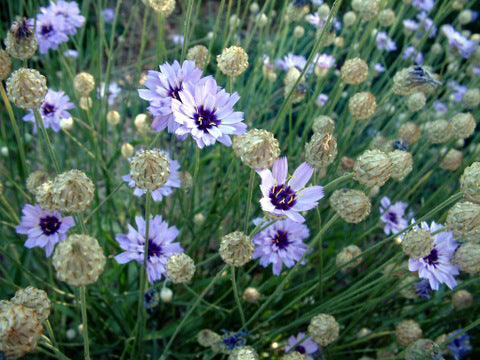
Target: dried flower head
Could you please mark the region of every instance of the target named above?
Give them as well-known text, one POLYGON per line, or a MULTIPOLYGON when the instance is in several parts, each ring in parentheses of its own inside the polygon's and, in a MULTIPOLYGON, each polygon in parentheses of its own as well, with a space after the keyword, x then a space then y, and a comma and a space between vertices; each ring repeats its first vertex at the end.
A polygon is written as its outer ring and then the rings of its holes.
POLYGON ((228 360, 259 360, 259 356, 256 351, 255 349, 250 346, 241 345, 243 346, 235 346, 229 355, 228 360))
POLYGON ((282 360, 307 360, 309 359, 307 355, 303 353, 297 351, 293 351, 284 355, 279 359, 282 360))
POLYGON ((123 157, 127 159, 132 157, 135 151, 133 146, 129 143, 123 143, 121 147, 121 153, 123 157))
POLYGON ((38 171, 31 172, 26 181, 26 186, 29 191, 34 195, 36 194, 37 187, 38 187, 48 180, 48 174, 41 170, 36 170, 38 171))
POLYGON ((291 66, 288 70, 283 82, 285 86, 284 93, 286 98, 291 91, 292 93, 289 100, 292 103, 297 103, 303 100, 305 97, 307 86, 305 82, 305 78, 303 76, 300 81, 296 87, 294 87, 297 81, 301 74, 301 71, 295 67, 291 66))
POLYGON ((55 203, 53 197, 53 180, 49 180, 36 187, 35 199, 42 209, 49 211, 54 211, 59 209, 58 204, 55 203))
POLYGON ((480 269, 480 245, 472 242, 466 242, 462 244, 457 248, 455 254, 453 258, 453 262, 457 265, 461 271, 473 274, 476 274, 480 269))
POLYGON ((416 112, 420 110, 425 106, 426 102, 426 97, 424 93, 422 92, 418 92, 411 94, 408 99, 407 102, 408 109, 412 112, 416 112))
POLYGON ((191 280, 195 272, 195 265, 193 259, 184 253, 178 253, 171 256, 167 261, 165 266, 167 277, 171 280, 176 284, 183 283, 189 283, 191 280))
POLYGON ((131 168, 130 173, 130 177, 134 180, 137 187, 141 189, 153 191, 163 186, 167 181, 170 174, 170 166, 166 154, 157 150, 144 150, 137 153, 130 163, 131 168))
POLYGON ((95 238, 84 234, 74 234, 58 244, 52 258, 52 263, 56 271, 56 275, 58 279, 67 283, 72 286, 85 286, 96 282, 98 278, 103 271, 106 260, 102 249, 95 238))
POLYGON ((259 169, 270 168, 277 159, 280 153, 279 143, 272 133, 262 129, 252 129, 245 133, 235 137, 233 141, 232 148, 236 156, 240 158, 243 164, 253 169, 259 169))
POLYGON ((225 75, 233 77, 238 76, 244 72, 247 68, 249 64, 248 61, 248 55, 245 50, 241 47, 237 46, 232 46, 228 48, 225 48, 222 52, 222 54, 217 56, 218 67, 225 75))
POLYGON ((366 120, 373 116, 376 110, 377 105, 375 96, 369 92, 361 92, 353 95, 349 100, 349 110, 353 117, 358 120, 366 120))
POLYGON ((312 168, 319 169, 323 167, 327 167, 329 165, 333 162, 337 155, 337 138, 329 133, 314 133, 309 143, 305 144, 305 155, 306 161, 312 168))
POLYGON ((395 21, 395 13, 392 9, 388 8, 384 9, 379 12, 378 20, 381 26, 388 27, 390 27, 395 21))
POLYGON ((439 120, 432 121, 425 123, 425 132, 429 141, 434 144, 438 144, 446 142, 452 138, 453 132, 452 126, 450 122, 444 119, 437 119, 439 120))
POLYGON ((79 213, 84 212, 88 207, 91 201, 93 200, 95 187, 91 179, 90 180, 82 170, 72 169, 57 176, 54 180, 52 186, 52 198, 57 208, 63 211, 79 213))
POLYGON ((4 300, 0 302, 0 352, 8 359, 16 359, 26 354, 35 350, 39 339, 43 332, 43 328, 36 312, 34 309, 4 300))
POLYGON ((413 167, 413 158, 411 153, 404 151, 399 150, 395 150, 386 154, 391 161, 393 169, 391 176, 393 178, 396 180, 401 181, 412 171, 413 167))
POLYGON ((331 117, 324 115, 320 115, 314 119, 312 128, 314 132, 327 133, 332 133, 335 129, 335 123, 331 117))
POLYGON ((25 60, 32 57, 38 48, 37 41, 37 37, 34 33, 33 19, 22 18, 22 20, 13 22, 5 40, 6 51, 14 58, 25 60))
POLYGON ((451 232, 452 230, 456 239, 464 239, 475 242, 480 242, 480 205, 467 201, 457 202, 449 211, 446 220, 446 226, 451 232))
POLYGON ((11 61, 10 57, 7 52, 2 49, 0 49, 0 81, 2 81, 7 78, 11 71, 11 61))
POLYGON ((350 189, 338 189, 330 196, 330 205, 343 220, 350 223, 358 223, 362 221, 370 214, 371 208, 371 204, 370 200, 363 191, 350 189))
POLYGON ((406 235, 405 235, 401 244, 404 253, 411 257, 418 259, 426 257, 430 254, 434 247, 434 239, 429 231, 427 231, 421 228, 410 230, 406 235))
POLYGON ((432 78, 429 72, 424 68, 420 66, 410 66, 412 67, 405 68, 400 71, 396 73, 393 79, 393 92, 400 95, 411 95, 417 92, 432 93, 436 87, 442 83, 432 78))
POLYGON ((209 53, 207 48, 203 45, 195 45, 188 50, 186 57, 187 60, 194 61, 195 63, 195 67, 199 69, 204 69, 209 59, 209 53))
POLYGON ((174 0, 141 0, 143 1, 145 5, 150 7, 156 12, 162 15, 162 17, 167 17, 171 15, 175 7, 176 1, 174 0))
POLYGON ((340 326, 333 316, 326 314, 319 314, 311 319, 311 321, 308 327, 308 332, 311 339, 316 343, 322 346, 326 346, 334 341, 338 338, 340 326))
POLYGON ((349 270, 358 266, 362 261, 362 257, 360 257, 362 251, 358 246, 354 245, 349 245, 341 250, 336 257, 336 266, 342 268, 342 272, 345 272, 349 270), (352 260, 355 258, 354 262, 352 260))
POLYGON ((13 72, 8 78, 6 84, 6 89, 9 99, 17 106, 24 109, 31 109, 40 107, 44 100, 47 91, 46 80, 45 76, 41 75, 36 69, 21 68, 13 72))
POLYGON ((295 1, 289 3, 286 10, 285 18, 287 22, 295 22, 300 21, 305 18, 305 17, 309 12, 309 5, 304 1, 295 1))
POLYGON ((451 123, 453 134, 453 138, 458 139, 464 139, 470 137, 474 133, 476 125, 475 119, 473 117, 471 113, 460 113, 456 115, 451 119, 451 123))
POLYGON ((347 84, 359 84, 363 82, 367 79, 368 75, 368 66, 366 62, 360 58, 356 57, 358 58, 350 59, 346 60, 344 64, 341 68, 341 72, 342 80, 347 84))
POLYGON ((46 292, 42 290, 36 288, 32 286, 28 286, 27 288, 18 290, 15 295, 10 301, 14 304, 22 305, 35 311, 40 322, 45 321, 49 317, 51 308, 51 302, 48 297, 46 292))
POLYGON ((471 293, 466 290, 458 290, 452 294, 452 304, 456 310, 462 310, 472 305, 473 301, 473 297, 471 293))
MULTIPOLYGON (((466 91, 463 96, 462 100, 465 106, 469 108, 474 108, 480 104, 480 88, 471 88, 466 91)), ((0 62, 1 64, 1 59, 0 62)))
POLYGON ((231 266, 240 267, 247 263, 247 262, 251 261, 253 253, 255 249, 253 244, 252 239, 242 232, 236 231, 222 237, 219 252, 221 257, 224 262, 231 266))
POLYGON ((421 338, 423 333, 418 323, 412 320, 404 320, 396 325, 395 335, 397 340, 401 345, 406 346, 417 340, 421 338))
POLYGON ((260 301, 261 295, 260 293, 256 288, 252 287, 248 287, 244 290, 243 295, 243 299, 248 302, 251 303, 258 303, 259 299, 260 301))
POLYGON ((410 344, 405 351, 405 360, 416 360, 420 359, 431 360, 443 360, 442 353, 443 353, 440 348, 436 343, 431 340, 427 339, 418 339, 410 344))
POLYGON ((293 34, 296 39, 299 39, 303 37, 305 33, 305 30, 303 26, 297 25, 294 29, 294 30, 293 34))
POLYGON ((353 168, 354 178, 362 184, 369 186, 376 186, 374 185, 382 186, 390 177, 393 171, 392 162, 387 154, 379 150, 367 150, 359 156, 356 160, 353 168))
POLYGON ((113 126, 117 125, 120 121, 120 114, 115 110, 110 110, 107 114, 106 118, 107 122, 108 123, 113 126))
POLYGON ((220 335, 208 329, 203 329, 197 333, 197 340, 200 345, 204 347, 209 347, 216 343, 221 342, 222 338, 220 335))
POLYGON ((403 124, 402 124, 398 132, 399 136, 405 139, 410 145, 413 144, 419 140, 421 134, 419 126, 416 123, 412 122, 407 122, 403 124))
POLYGON ((461 151, 454 149, 450 149, 440 164, 440 168, 450 171, 455 171, 459 169, 461 167, 463 158, 463 154, 461 151))
POLYGON ((74 87, 77 92, 82 96, 87 96, 90 92, 94 90, 95 86, 95 84, 94 77, 90 74, 85 72, 81 72, 76 75, 74 79, 74 87))
POLYGON ((461 189, 466 199, 475 203, 480 203, 480 162, 473 162, 472 165, 466 168, 460 179, 460 183, 461 189))

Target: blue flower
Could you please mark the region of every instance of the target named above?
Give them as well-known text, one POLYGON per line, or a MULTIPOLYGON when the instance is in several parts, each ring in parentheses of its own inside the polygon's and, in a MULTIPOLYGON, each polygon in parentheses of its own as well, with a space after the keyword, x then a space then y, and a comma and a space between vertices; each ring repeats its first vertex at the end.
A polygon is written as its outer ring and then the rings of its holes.
MULTIPOLYGON (((468 351, 472 350, 472 346, 470 344, 470 336, 465 333, 455 338, 450 342, 448 344, 448 349, 455 359, 456 360, 460 360, 462 356, 464 356, 468 351)), ((457 334, 463 330, 459 329, 449 334, 448 337, 457 334)))

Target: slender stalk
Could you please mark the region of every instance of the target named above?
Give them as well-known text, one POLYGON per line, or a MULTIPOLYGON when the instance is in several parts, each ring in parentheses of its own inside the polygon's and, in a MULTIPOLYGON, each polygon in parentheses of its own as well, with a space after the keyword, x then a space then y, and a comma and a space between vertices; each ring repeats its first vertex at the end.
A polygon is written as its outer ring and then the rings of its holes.
POLYGON ((185 58, 188 41, 190 35, 191 27, 191 20, 193 9, 194 2, 193 0, 189 0, 188 5, 186 17, 184 25, 184 41, 182 46, 181 61, 182 63, 185 58))
POLYGON ((47 132, 44 125, 43 120, 40 113, 38 109, 33 109, 34 116, 38 127, 39 127, 41 131, 49 153, 56 172, 57 174, 61 174, 61 170, 56 158, 52 145, 47 132))
POLYGON ((249 183, 248 194, 248 198, 246 206, 245 222, 244 227, 244 233, 248 232, 247 231, 249 220, 249 216, 251 205, 253 194, 253 185, 255 178, 255 170, 251 168, 249 183))
POLYGON ((80 288, 81 304, 81 310, 82 318, 83 330, 82 332, 84 340, 84 352, 85 358, 86 360, 90 360, 89 340, 88 331, 87 309, 86 308, 86 286, 81 286, 80 288))
POLYGON ((243 327, 245 324, 245 317, 244 313, 239 296, 235 277, 235 267, 231 266, 230 268, 231 272, 231 278, 233 291, 238 310, 239 310, 241 321, 243 327))

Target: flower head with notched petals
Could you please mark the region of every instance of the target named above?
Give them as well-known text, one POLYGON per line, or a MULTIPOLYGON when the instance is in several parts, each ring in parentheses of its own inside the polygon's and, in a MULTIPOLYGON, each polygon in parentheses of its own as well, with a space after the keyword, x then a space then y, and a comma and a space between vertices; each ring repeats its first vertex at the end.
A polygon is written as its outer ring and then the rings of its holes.
POLYGON ((241 98, 237 93, 231 94, 220 88, 214 79, 210 77, 204 81, 196 84, 192 83, 184 83, 183 90, 178 93, 180 99, 172 98, 172 109, 175 117, 175 121, 181 126, 174 132, 180 139, 185 138, 190 134, 196 142, 199 148, 212 145, 217 141, 227 146, 231 146, 232 142, 228 135, 239 135, 246 131, 247 125, 243 122, 243 112, 233 111, 233 105, 241 98))
POLYGON ((288 339, 289 345, 285 346, 285 352, 295 351, 301 354, 307 354, 307 355, 308 360, 314 360, 308 354, 313 354, 319 350, 319 346, 309 337, 307 337, 305 333, 301 332, 295 336, 291 335, 288 339))
MULTIPOLYGON (((161 216, 157 215, 150 221, 149 232, 147 262, 146 266, 149 283, 153 284, 157 280, 161 280, 163 275, 167 279, 165 266, 170 256, 174 254, 183 252, 179 242, 173 242, 179 233, 178 229, 174 226, 170 227, 167 222, 163 221, 161 216)), ((116 256, 115 259, 120 265, 134 260, 142 264, 144 263, 144 253, 146 226, 145 220, 138 215, 135 219, 137 226, 137 231, 130 225, 128 225, 128 234, 117 234, 115 238, 124 252, 116 256)))
POLYGON ((405 209, 407 208, 408 204, 404 202, 397 202, 392 205, 391 200, 386 196, 381 199, 380 213, 382 214, 381 219, 385 224, 384 231, 386 235, 393 234, 397 233, 408 227, 408 223, 406 219, 402 218, 405 216, 405 209))
MULTIPOLYGON (((458 266, 451 264, 451 260, 454 255, 458 245, 456 240, 453 236, 453 232, 449 231, 443 231, 433 235, 434 241, 434 246, 429 255, 423 258, 417 259, 413 257, 409 259, 409 271, 418 271, 419 278, 428 279, 432 290, 439 290, 439 284, 444 283, 452 290, 457 284, 454 276, 459 274, 458 266)), ((426 222, 422 222, 421 226, 424 230, 435 233, 444 227, 434 222, 429 227, 426 222)), ((417 224, 414 229, 419 227, 417 224)))
POLYGON ((197 83, 201 80, 206 81, 201 78, 203 71, 195 67, 195 62, 186 60, 181 64, 175 60, 171 65, 167 62, 159 66, 160 71, 156 71, 152 70, 148 71, 144 84, 148 89, 139 89, 138 91, 141 98, 150 102, 148 109, 154 117, 152 127, 154 131, 159 132, 168 127, 168 132, 173 133, 180 125, 174 120, 174 116, 172 110, 172 99, 180 100, 179 93, 183 88, 183 84, 190 82, 197 83))
POLYGON ((50 11, 53 12, 56 16, 60 16, 63 20, 62 29, 64 33, 72 35, 76 34, 77 28, 82 27, 85 21, 85 17, 80 14, 80 10, 78 5, 76 1, 69 2, 62 0, 58 0, 56 3, 51 0, 49 8, 40 8, 43 13, 50 11))
MULTIPOLYGON (((308 247, 302 240, 308 238, 309 234, 309 230, 307 226, 288 219, 276 222, 254 236, 252 240, 256 246, 253 255, 253 259, 261 258, 260 263, 263 267, 267 267, 269 264, 273 264, 273 274, 279 276, 281 272, 284 263, 287 268, 291 268, 304 254, 308 247)), ((254 219, 254 225, 260 224, 261 218, 254 219)), ((306 264, 304 259, 301 264, 306 264)))
POLYGON ((309 210, 318 205, 318 202, 324 195, 322 186, 312 186, 305 188, 306 183, 308 182, 313 174, 314 169, 305 162, 298 167, 287 182, 288 168, 287 157, 281 157, 275 161, 271 172, 269 169, 256 170, 262 180, 260 187, 263 195, 260 203, 263 210, 280 216, 284 215, 296 222, 304 223, 305 219, 299 212, 309 210))
POLYGON ((28 239, 25 243, 25 247, 29 248, 38 247, 45 248, 46 257, 49 257, 53 251, 55 245, 60 241, 66 239, 66 234, 69 229, 75 225, 73 218, 70 216, 62 218, 59 211, 55 211, 51 212, 43 210, 38 204, 34 205, 26 204, 22 211, 23 215, 19 224, 16 228, 16 233, 28 235, 28 239))

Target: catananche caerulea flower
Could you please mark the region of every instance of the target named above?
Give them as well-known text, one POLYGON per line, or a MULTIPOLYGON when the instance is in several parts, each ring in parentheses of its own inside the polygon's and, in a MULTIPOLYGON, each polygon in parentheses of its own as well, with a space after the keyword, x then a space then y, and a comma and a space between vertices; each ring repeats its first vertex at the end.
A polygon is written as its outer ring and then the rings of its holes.
POLYGON ((51 0, 49 8, 41 8, 41 12, 46 12, 50 11, 54 14, 63 18, 62 30, 65 34, 69 35, 73 35, 77 33, 77 28, 82 27, 85 21, 85 17, 80 14, 80 10, 76 1, 69 2, 62 0, 57 0, 56 3, 51 0))
MULTIPOLYGON (((69 97, 62 91, 55 91, 50 89, 49 88, 42 104, 39 109, 45 128, 52 128, 53 131, 57 132, 61 130, 60 123, 61 119, 67 119, 71 117, 70 113, 67 110, 74 108, 74 104, 70 102, 69 97)), ((37 129, 33 111, 30 109, 28 113, 23 118, 24 121, 33 122, 33 132, 36 133, 37 129)))
POLYGON ((68 41, 68 37, 63 30, 63 25, 64 21, 62 17, 55 15, 52 11, 48 11, 43 13, 38 14, 36 18, 35 33, 37 37, 38 41, 39 52, 42 54, 46 54, 49 49, 55 50, 58 48, 59 44, 65 41, 68 41))
POLYGON ((289 345, 285 346, 285 352, 296 351, 302 354, 307 354, 308 360, 313 360, 312 356, 308 356, 308 354, 312 354, 319 350, 319 346, 309 337, 307 337, 305 333, 301 332, 294 336, 290 336, 288 340, 289 345))
POLYGON ((217 141, 227 146, 231 146, 232 143, 229 135, 239 135, 246 131, 247 126, 243 121, 243 112, 234 111, 233 107, 240 97, 237 93, 230 94, 218 86, 214 78, 210 77, 204 81, 196 84, 192 83, 184 83, 183 90, 178 93, 180 99, 172 98, 172 109, 175 117, 175 121, 180 125, 175 133, 181 140, 190 134, 197 144, 199 148, 212 145, 217 141))
POLYGON ((416 7, 418 10, 422 10, 428 12, 433 8, 434 4, 434 0, 415 0, 412 2, 412 6, 416 7))
MULTIPOLYGON (((183 252, 179 242, 173 242, 179 233, 178 229, 174 226, 170 227, 167 222, 163 221, 161 215, 156 215, 150 222, 149 226, 148 247, 147 262, 146 267, 148 279, 151 284, 163 277, 167 278, 165 266, 168 259, 174 254, 183 252)), ((115 238, 121 248, 125 251, 115 256, 115 260, 120 264, 124 264, 133 260, 141 264, 144 263, 146 224, 145 220, 141 216, 136 216, 135 221, 137 226, 137 230, 128 224, 128 234, 116 234, 115 238)))
POLYGON ((299 212, 309 210, 318 205, 318 202, 324 195, 322 186, 312 186, 305 188, 306 183, 308 182, 313 174, 314 169, 305 162, 300 165, 295 171, 288 181, 288 165, 286 157, 280 157, 273 165, 272 172, 268 169, 256 170, 262 180, 260 187, 263 195, 260 203, 263 210, 280 216, 286 215, 291 220, 302 223, 306 220, 299 212))
POLYGON ((450 25, 444 25, 442 28, 443 33, 445 34, 448 40, 450 46, 458 50, 461 55, 465 58, 468 58, 471 53, 475 50, 475 42, 468 39, 458 32, 450 25))
POLYGON ((378 32, 376 39, 377 47, 380 50, 384 50, 389 52, 394 51, 398 48, 397 47, 394 41, 390 38, 388 36, 386 32, 382 31, 383 32, 378 32))
MULTIPOLYGON (((443 231, 433 235, 434 241, 434 247, 429 255, 421 259, 409 258, 409 271, 418 271, 419 278, 428 279, 432 290, 438 290, 441 283, 445 283, 450 289, 454 288, 457 284, 454 276, 459 274, 458 266, 454 265, 450 262, 458 245, 456 240, 453 236, 453 232, 449 231, 443 231)), ((422 222, 421 227, 425 230, 434 233, 444 227, 434 222, 429 226, 426 222, 422 222)))
POLYGON ((112 23, 115 17, 115 10, 112 8, 106 8, 102 10, 101 11, 100 13, 103 18, 105 23, 112 23))
MULTIPOLYGON (((291 268, 303 255, 308 248, 307 244, 303 244, 303 240, 309 237, 309 230, 307 226, 291 220, 289 218, 276 222, 254 236, 252 240, 256 246, 253 255, 253 259, 261 258, 260 263, 264 268, 272 264, 273 266, 273 274, 279 276, 284 264, 287 268, 291 268)), ((260 218, 254 219, 254 224, 257 225, 261 222, 260 218)), ((306 263, 304 258, 302 264, 306 263)))
POLYGON ((51 212, 43 210, 38 204, 34 205, 26 204, 22 211, 23 214, 19 225, 15 228, 17 233, 27 235, 28 238, 24 245, 28 248, 38 247, 45 248, 46 257, 49 257, 53 251, 55 245, 60 241, 66 239, 66 234, 69 229, 75 225, 74 220, 71 216, 61 217, 60 211, 55 211, 51 212))
MULTIPOLYGON (((180 163, 178 161, 170 159, 169 153, 163 150, 157 149, 151 149, 154 150, 159 150, 165 154, 170 165, 170 173, 165 184, 161 187, 151 192, 151 195, 154 201, 161 201, 165 197, 169 196, 173 192, 172 188, 178 188, 182 185, 179 176, 180 163)), ((146 190, 136 187, 135 181, 130 177, 130 173, 122 177, 123 180, 128 182, 128 186, 135 188, 133 193, 135 196, 142 197, 146 190)), ((138 154, 138 152, 144 149, 139 149, 134 155, 138 154)), ((130 161, 134 158, 129 158, 128 161, 130 161)))
MULTIPOLYGON (((281 59, 279 59, 275 60, 275 65, 280 69, 286 72, 292 67, 296 68, 300 71, 302 71, 306 65, 307 61, 307 60, 304 56, 300 55, 294 55, 294 54, 290 52, 281 59)), ((310 73, 314 70, 312 64, 307 68, 306 73, 310 73)))
POLYGON ((154 117, 152 124, 152 129, 158 132, 168 127, 168 132, 173 133, 180 127, 179 123, 175 122, 172 107, 172 99, 176 99, 180 101, 179 93, 183 88, 185 83, 200 83, 204 82, 206 78, 201 79, 202 74, 202 70, 195 67, 195 62, 186 60, 181 64, 175 60, 171 65, 167 62, 159 66, 160 71, 156 71, 152 70, 148 71, 144 85, 147 89, 139 89, 138 92, 141 98, 150 102, 148 109, 154 117))
POLYGON ((317 53, 313 60, 313 64, 321 68, 326 68, 326 69, 330 68, 334 66, 336 61, 334 57, 325 53, 319 54, 321 53, 317 53))
POLYGON ((421 52, 417 50, 412 46, 408 46, 408 47, 404 49, 402 56, 403 59, 408 59, 413 61, 417 64, 420 65, 423 61, 423 56, 421 52))
MULTIPOLYGON (((466 333, 463 334, 456 337, 450 342, 447 345, 449 351, 456 360, 460 360, 464 355, 472 349, 470 342, 470 336, 466 333)), ((459 333, 463 330, 459 329, 447 335, 450 337, 459 333)))
POLYGON ((397 233, 409 226, 407 220, 403 218, 405 215, 405 209, 407 208, 408 204, 404 202, 397 202, 392 205, 391 200, 386 196, 381 199, 380 213, 382 214, 381 219, 385 224, 384 231, 386 235, 393 234, 397 233))

